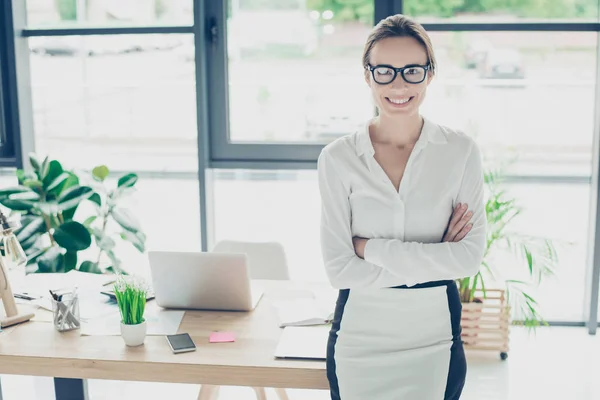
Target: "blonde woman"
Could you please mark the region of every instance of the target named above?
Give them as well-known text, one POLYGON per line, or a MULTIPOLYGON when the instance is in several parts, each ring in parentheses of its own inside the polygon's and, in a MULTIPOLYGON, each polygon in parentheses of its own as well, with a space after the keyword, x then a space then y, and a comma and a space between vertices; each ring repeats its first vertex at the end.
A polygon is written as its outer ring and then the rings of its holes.
POLYGON ((477 145, 465 134, 439 125, 420 115, 419 109, 437 67, 430 38, 421 25, 401 15, 394 15, 375 25, 366 43, 363 56, 364 76, 379 112, 358 131, 337 140, 325 147, 317 162, 322 205, 321 226, 322 253, 327 274, 332 285, 340 290, 328 344, 327 371, 332 399, 351 400, 454 400, 460 398, 466 375, 466 361, 460 334, 461 305, 455 279, 474 275, 478 272, 485 248, 486 233, 481 156, 477 145))

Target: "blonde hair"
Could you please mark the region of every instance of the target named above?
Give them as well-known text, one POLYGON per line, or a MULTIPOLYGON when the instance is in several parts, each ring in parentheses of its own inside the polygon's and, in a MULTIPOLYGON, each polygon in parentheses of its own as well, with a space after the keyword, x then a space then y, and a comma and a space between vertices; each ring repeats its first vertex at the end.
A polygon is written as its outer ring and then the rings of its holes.
POLYGON ((373 48, 376 43, 381 40, 392 37, 411 37, 418 41, 423 46, 426 53, 431 72, 434 74, 437 69, 437 65, 431 40, 428 34, 425 30, 422 25, 403 15, 397 14, 386 18, 380 21, 372 30, 368 37, 364 48, 362 60, 363 67, 367 68, 370 62, 370 55, 373 48))

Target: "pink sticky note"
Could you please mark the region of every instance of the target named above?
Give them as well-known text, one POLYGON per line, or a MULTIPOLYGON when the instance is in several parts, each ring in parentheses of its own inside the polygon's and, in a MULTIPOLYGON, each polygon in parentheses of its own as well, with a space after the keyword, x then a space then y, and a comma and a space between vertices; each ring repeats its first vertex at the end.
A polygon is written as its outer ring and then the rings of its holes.
POLYGON ((235 342, 235 334, 232 332, 212 332, 209 337, 209 342, 212 343, 235 342))

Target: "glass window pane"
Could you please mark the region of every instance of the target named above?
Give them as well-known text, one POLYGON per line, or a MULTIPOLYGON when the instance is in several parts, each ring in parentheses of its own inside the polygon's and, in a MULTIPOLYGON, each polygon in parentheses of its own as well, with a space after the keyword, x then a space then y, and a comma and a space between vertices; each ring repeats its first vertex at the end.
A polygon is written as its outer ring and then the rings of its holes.
MULTIPOLYGON (((181 45, 172 49, 147 49, 129 52, 119 50, 119 41, 132 39, 126 35, 43 38, 30 38, 31 83, 36 151, 40 157, 47 156, 60 162, 65 169, 73 170, 85 178, 86 172, 99 165, 106 165, 111 172, 107 185, 108 189, 116 186, 116 178, 133 171, 139 175, 136 190, 118 206, 126 208, 137 217, 147 238, 146 249, 200 250, 200 233, 195 78, 193 39, 191 35, 149 35, 153 39, 177 40, 181 45), (69 52, 41 52, 35 39, 45 39, 46 49, 71 46, 69 52), (103 52, 84 53, 81 49, 99 48, 101 43, 103 52)), ((120 229, 116 223, 109 223, 108 228, 117 242, 116 252, 127 271, 147 274, 147 256, 119 238, 120 229)), ((89 205, 78 209, 74 218, 81 223, 95 210, 89 205)), ((93 245, 80 260, 96 260, 97 248, 93 245)))
MULTIPOLYGON (((316 171, 254 171, 233 170, 215 172, 215 212, 216 240, 269 241, 279 241, 286 250, 292 279, 308 281, 327 281, 321 257, 319 234, 320 202, 316 171), (245 193, 241 202, 239 193, 245 193)), ((525 235, 552 240, 558 253, 559 264, 556 270, 556 276, 546 279, 540 287, 525 290, 539 302, 543 317, 547 320, 562 321, 583 321, 584 287, 590 283, 585 281, 589 198, 589 184, 542 183, 536 184, 508 184, 501 187, 506 190, 508 198, 514 199, 523 212, 507 226, 507 231, 513 233, 513 240, 525 235)), ((503 279, 527 279, 527 267, 522 258, 516 258, 500 246, 495 248, 488 260, 503 279)), ((499 286, 487 279, 488 287, 499 286)))
MULTIPOLYGON (((521 214, 514 219, 507 231, 517 233, 512 238, 520 241, 519 237, 527 236, 550 239, 554 245, 559 261, 555 276, 545 279, 540 287, 526 290, 539 302, 541 312, 545 319, 556 321, 583 321, 586 289, 590 282, 586 280, 589 219, 590 184, 585 183, 579 184, 557 183, 523 183, 504 186, 509 197, 514 199, 523 210, 521 214)), ((527 266, 523 258, 516 258, 505 253, 505 257, 499 257, 495 260, 496 270, 501 271, 506 276, 526 279, 527 266)), ((534 256, 541 255, 540 251, 535 251, 534 256)), ((535 249, 535 245, 529 247, 535 249)))
POLYGON ((490 23, 499 22, 538 22, 597 21, 598 17, 598 2, 594 0, 547 0, 543 1, 531 0, 476 0, 472 1, 418 0, 404 0, 404 11, 406 15, 417 17, 418 22, 486 22, 490 23))
POLYGON ((230 2, 228 24, 230 141, 235 142, 327 142, 354 129, 356 125, 373 114, 368 89, 364 81, 361 57, 365 39, 372 27, 373 15, 373 2, 335 8, 317 7, 321 3, 292 0, 283 2, 272 0, 259 1, 241 0, 230 2))
POLYGON ((307 281, 327 281, 321 258, 319 237, 320 200, 316 180, 316 171, 293 171, 220 170, 214 171, 215 199, 215 241, 226 240, 255 241, 278 241, 285 247, 291 279, 307 281))
POLYGON ((462 129, 476 138, 490 158, 513 159, 511 171, 518 174, 590 176, 591 171, 594 107, 596 53, 597 34, 593 33, 529 32, 431 32, 439 66, 438 74, 431 84, 422 111, 437 122, 462 129))
POLYGON ((191 0, 62 0, 27 0, 27 19, 29 28, 53 26, 62 27, 87 25, 94 26, 174 24, 179 25, 193 25, 193 4, 191 0))
POLYGON ((92 164, 106 163, 112 169, 145 171, 197 171, 197 143, 194 49, 192 35, 149 35, 152 40, 173 40, 181 45, 171 49, 148 49, 131 52, 122 50, 119 43, 135 39, 126 35, 102 36, 30 38, 31 72, 36 147, 75 167, 87 168, 92 164))

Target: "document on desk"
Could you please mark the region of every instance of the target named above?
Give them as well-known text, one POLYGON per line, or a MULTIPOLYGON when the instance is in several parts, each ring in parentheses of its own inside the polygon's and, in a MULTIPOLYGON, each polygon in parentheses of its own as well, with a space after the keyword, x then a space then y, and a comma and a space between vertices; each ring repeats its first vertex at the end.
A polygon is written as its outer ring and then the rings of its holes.
MULTIPOLYGON (((83 320, 89 320, 103 317, 111 315, 118 315, 119 311, 116 302, 112 301, 105 296, 99 293, 97 289, 84 289, 79 291, 80 305, 80 318, 83 320)), ((22 304, 47 310, 48 311, 52 311, 52 305, 49 293, 47 295, 31 300, 16 299, 17 304, 22 304)))
MULTIPOLYGON (((146 311, 145 318, 147 325, 147 335, 171 335, 176 334, 186 311, 180 310, 167 310, 158 308, 154 308, 146 311)), ((109 336, 120 335, 120 315, 119 313, 83 321, 81 329, 81 335, 86 336, 109 336)))
POLYGON ((327 344, 330 328, 331 327, 324 325, 318 326, 289 326, 284 328, 274 354, 275 358, 309 359, 320 360, 326 360, 327 344))
POLYGON ((76 270, 72 270, 66 273, 44 273, 28 274, 22 282, 20 286, 13 286, 13 293, 28 293, 37 296, 46 296, 50 289, 54 291, 67 290, 71 290, 75 287, 82 289, 97 289, 116 281, 116 275, 110 274, 97 274, 82 272, 76 270))

